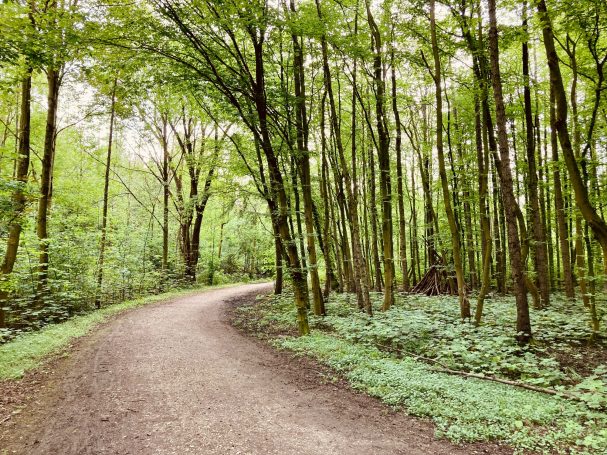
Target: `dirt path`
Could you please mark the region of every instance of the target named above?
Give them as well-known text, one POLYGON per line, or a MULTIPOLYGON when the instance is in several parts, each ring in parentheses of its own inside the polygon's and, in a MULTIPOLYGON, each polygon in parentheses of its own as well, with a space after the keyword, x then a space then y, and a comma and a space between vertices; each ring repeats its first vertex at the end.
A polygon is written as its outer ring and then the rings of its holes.
POLYGON ((208 291, 164 303, 147 306, 124 314, 78 344, 74 353, 57 364, 46 383, 20 415, 4 423, 0 431, 0 453, 39 454, 281 454, 353 454, 449 454, 498 453, 487 446, 455 447, 446 442, 434 440, 431 427, 428 423, 393 412, 373 399, 322 382, 313 364, 291 360, 288 355, 275 352, 231 327, 224 312, 230 301, 252 297, 270 289, 266 283, 208 291))

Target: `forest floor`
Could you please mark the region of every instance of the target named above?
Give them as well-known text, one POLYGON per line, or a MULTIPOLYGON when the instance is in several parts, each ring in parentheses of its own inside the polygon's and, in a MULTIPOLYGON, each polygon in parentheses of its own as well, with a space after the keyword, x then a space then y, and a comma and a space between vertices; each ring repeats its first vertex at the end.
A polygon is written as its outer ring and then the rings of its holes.
POLYGON ((117 317, 76 342, 64 355, 58 356, 20 380, 0 382, 0 396, 11 397, 0 419, 0 454, 232 454, 439 454, 512 453, 509 448, 488 443, 459 446, 435 438, 433 426, 429 421, 406 416, 368 396, 354 391, 343 381, 335 381, 330 370, 311 360, 276 351, 264 343, 247 336, 230 324, 231 307, 253 301, 255 296, 270 291, 269 284, 255 284, 208 291, 138 308, 117 317))
POLYGON ((534 338, 530 346, 517 345, 513 325, 515 308, 512 296, 494 296, 487 301, 484 323, 478 327, 460 321, 457 298, 449 296, 431 297, 399 293, 392 310, 381 312, 382 297, 381 293, 371 293, 375 314, 371 319, 357 308, 355 295, 334 293, 327 302, 327 317, 310 316, 311 335, 306 337, 297 337, 296 314, 291 295, 287 292, 279 296, 269 296, 252 305, 242 305, 232 310, 233 325, 281 350, 316 361, 331 369, 330 380, 341 381, 411 415, 432 419, 435 426, 435 436, 457 443, 500 441, 512 447, 516 453, 607 454, 607 338, 603 328, 593 343, 589 343, 590 330, 582 303, 554 295, 550 308, 533 311, 534 338))

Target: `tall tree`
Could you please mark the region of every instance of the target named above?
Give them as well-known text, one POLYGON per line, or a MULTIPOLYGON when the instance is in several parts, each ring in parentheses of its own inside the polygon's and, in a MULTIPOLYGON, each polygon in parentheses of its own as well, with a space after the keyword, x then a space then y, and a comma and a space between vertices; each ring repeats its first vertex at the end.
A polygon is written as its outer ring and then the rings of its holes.
POLYGON ((26 64, 21 80, 20 109, 18 137, 18 154, 16 158, 16 170, 15 179, 17 183, 11 197, 13 215, 9 225, 6 250, 0 271, 0 327, 4 327, 6 323, 4 305, 10 293, 8 281, 9 276, 13 271, 16 261, 22 229, 23 216, 26 205, 26 191, 30 162, 31 105, 32 68, 26 64))
POLYGON ((604 269, 607 273, 607 224, 591 202, 587 185, 578 166, 573 146, 571 140, 567 121, 568 111, 567 99, 560 68, 558 56, 556 51, 554 34, 551 21, 545 0, 539 0, 537 4, 538 15, 542 25, 542 31, 550 77, 550 86, 555 98, 555 111, 554 124, 568 172, 577 207, 592 230, 603 251, 603 261, 604 269))
POLYGON ((532 216, 530 217, 532 246, 534 260, 542 307, 549 305, 549 295, 550 289, 547 256, 546 236, 542 219, 540 215, 540 206, 538 190, 538 181, 536 163, 536 154, 535 133, 532 108, 529 66, 529 47, 527 35, 528 31, 527 4, 523 1, 523 30, 524 36, 522 46, 522 66, 524 82, 524 105, 526 140, 526 154, 528 169, 528 199, 532 216))
POLYGON ((437 136, 436 143, 440 177, 443 195, 443 200, 451 234, 454 260, 460 309, 460 315, 463 320, 471 317, 469 301, 466 294, 466 286, 464 275, 459 231, 451 203, 451 193, 447 176, 444 156, 443 135, 442 85, 441 64, 436 32, 435 0, 430 0, 430 24, 431 42, 434 65, 433 71, 428 64, 428 68, 435 83, 436 113, 436 132, 437 136))
MULTIPOLYGON (((396 64, 394 56, 395 52, 393 47, 390 54, 391 62, 392 107, 396 132, 395 137, 396 161, 397 189, 398 218, 399 228, 399 251, 402 279, 402 286, 404 291, 408 291, 410 286, 409 281, 409 271, 407 261, 407 250, 406 225, 404 203, 404 193, 402 155, 402 128, 400 115, 398 107, 396 70, 396 64)), ((393 42, 395 37, 392 37, 393 42)))
MULTIPOLYGON (((313 213, 312 184, 308 143, 309 134, 305 87, 306 83, 304 71, 304 58, 301 40, 293 31, 291 38, 294 51, 293 64, 296 113, 295 117, 297 152, 296 163, 302 185, 302 190, 304 202, 304 210, 309 270, 310 271, 314 310, 315 315, 325 315, 324 297, 321 291, 315 240, 313 213)), ((291 13, 296 14, 295 1, 290 0, 291 13)))
POLYGON ((518 204, 515 197, 510 160, 510 155, 508 142, 505 105, 503 97, 499 56, 498 35, 495 0, 488 0, 488 9, 490 22, 488 43, 491 66, 491 77, 496 113, 496 119, 500 157, 496 164, 499 173, 505 208, 511 271, 516 301, 517 313, 516 327, 518 340, 523 343, 529 342, 532 334, 524 272, 524 265, 522 259, 517 212, 518 204))
POLYGON ((104 262, 107 237, 108 211, 109 192, 110 174, 112 158, 112 152, 116 111, 116 92, 118 80, 114 79, 112 86, 110 106, 110 118, 104 179, 101 234, 99 254, 97 278, 97 289, 95 301, 95 305, 98 310, 101 306, 104 262))
POLYGON ((393 246, 392 199, 391 168, 389 150, 390 141, 388 127, 388 121, 385 108, 386 100, 386 93, 383 66, 383 47, 381 33, 371 10, 370 0, 366 0, 367 19, 371 32, 371 36, 373 56, 373 81, 375 92, 375 111, 377 134, 378 138, 377 145, 380 189, 382 213, 382 234, 384 274, 385 278, 384 297, 382 308, 385 312, 392 306, 394 299, 394 282, 395 274, 393 246))

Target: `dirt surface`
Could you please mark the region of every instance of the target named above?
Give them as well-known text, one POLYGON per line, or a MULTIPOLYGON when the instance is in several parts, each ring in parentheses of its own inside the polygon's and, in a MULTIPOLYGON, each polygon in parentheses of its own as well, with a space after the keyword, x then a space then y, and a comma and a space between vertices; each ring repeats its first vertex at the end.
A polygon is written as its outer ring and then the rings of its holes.
POLYGON ((238 331, 229 324, 226 309, 235 302, 251 301, 255 295, 271 290, 268 284, 255 284, 208 291, 137 309, 120 316, 74 346, 71 355, 53 362, 51 370, 44 377, 44 384, 35 388, 22 411, 0 424, 0 453, 37 454, 293 454, 411 454, 437 454, 510 453, 507 448, 482 444, 459 447, 434 439, 432 424, 393 411, 376 400, 323 380, 325 372, 311 361, 280 353, 238 331))

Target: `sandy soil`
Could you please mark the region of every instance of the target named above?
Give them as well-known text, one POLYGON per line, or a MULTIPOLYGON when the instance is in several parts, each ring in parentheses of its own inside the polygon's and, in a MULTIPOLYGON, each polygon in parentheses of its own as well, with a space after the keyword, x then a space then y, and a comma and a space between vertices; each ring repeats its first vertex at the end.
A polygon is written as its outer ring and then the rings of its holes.
POLYGON ((277 352, 230 326, 226 311, 230 305, 250 300, 272 288, 266 284, 255 284, 208 291, 127 312, 77 343, 70 355, 55 362, 50 372, 32 388, 24 410, 0 425, 0 453, 35 454, 298 454, 412 454, 437 454, 509 453, 509 449, 484 444, 459 447, 434 439, 431 423, 392 411, 376 400, 323 380, 323 370, 312 362, 277 352))

